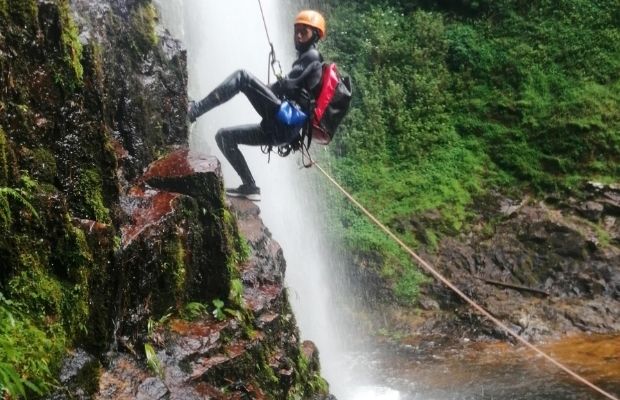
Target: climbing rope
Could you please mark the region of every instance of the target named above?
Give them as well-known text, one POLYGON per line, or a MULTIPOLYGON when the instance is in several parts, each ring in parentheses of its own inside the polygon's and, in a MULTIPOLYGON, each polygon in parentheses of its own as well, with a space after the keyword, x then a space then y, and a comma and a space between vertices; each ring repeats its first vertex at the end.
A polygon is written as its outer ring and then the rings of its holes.
POLYGON ((517 333, 516 333, 464 293, 450 281, 417 254, 372 214, 365 208, 350 194, 316 162, 312 162, 327 179, 343 193, 348 200, 349 200, 408 253, 425 269, 443 283, 476 310, 487 318, 511 336, 568 374, 573 378, 612 400, 617 400, 619 399, 570 369, 544 352, 517 333))
POLYGON ((268 72, 268 76, 267 83, 270 84, 272 70, 274 75, 278 80, 282 75, 282 68, 280 63, 277 59, 275 52, 274 46, 270 38, 266 20, 261 0, 258 0, 260 11, 270 49, 268 61, 268 66, 267 70, 268 72), (275 70, 276 63, 278 67, 278 71, 275 70))

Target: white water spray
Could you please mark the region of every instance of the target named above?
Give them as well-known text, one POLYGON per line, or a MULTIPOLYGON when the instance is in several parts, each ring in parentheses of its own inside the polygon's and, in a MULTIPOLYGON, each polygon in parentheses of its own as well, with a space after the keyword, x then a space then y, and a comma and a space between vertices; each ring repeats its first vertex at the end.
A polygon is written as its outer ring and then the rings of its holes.
MULTIPOLYGON (((340 319, 336 318, 335 302, 330 293, 330 258, 321 242, 321 228, 311 210, 318 194, 306 184, 312 171, 299 168, 297 155, 282 159, 272 154, 270 164, 258 147, 241 146, 242 151, 262 193, 261 210, 263 220, 283 249, 287 263, 286 280, 289 290, 290 298, 303 339, 312 340, 319 349, 323 376, 329 381, 331 392, 341 400, 400 400, 399 393, 391 389, 368 386, 362 379, 352 373, 351 360, 343 352, 347 340, 340 319)), ((244 68, 266 83, 269 50, 258 2, 247 0, 209 1, 200 0, 157 0, 162 11, 162 20, 176 37, 182 39, 188 51, 189 97, 199 101, 235 70, 244 68)), ((223 127, 259 122, 259 117, 242 94, 201 117, 193 127, 190 142, 192 148, 215 155, 221 160, 226 187, 236 187, 241 181, 215 145, 215 132, 223 127)), ((263 0, 263 7, 271 38, 285 74, 295 58, 291 21, 302 7, 294 2, 283 8, 281 1, 263 0)))

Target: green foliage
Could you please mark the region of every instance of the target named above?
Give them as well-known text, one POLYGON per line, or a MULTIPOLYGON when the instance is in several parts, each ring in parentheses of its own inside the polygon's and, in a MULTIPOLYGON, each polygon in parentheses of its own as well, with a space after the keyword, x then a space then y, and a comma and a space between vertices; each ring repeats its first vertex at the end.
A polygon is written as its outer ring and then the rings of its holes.
POLYGON ((144 347, 147 365, 151 371, 160 377, 163 377, 164 371, 160 361, 153 347, 150 343, 144 343, 144 347))
POLYGON ((224 308, 225 303, 222 300, 218 299, 213 299, 212 303, 214 307, 212 314, 218 321, 223 321, 226 317, 226 316, 224 308))
POLYGON ((181 315, 184 319, 190 320, 194 320, 208 313, 208 307, 202 303, 196 302, 191 302, 186 304, 183 308, 181 315))
MULTIPOLYGON (((443 234, 455 234, 466 227, 474 201, 490 189, 551 191, 573 188, 588 178, 615 182, 620 174, 620 11, 617 0, 571 0, 526 2, 500 1, 344 1, 328 1, 330 33, 323 47, 324 54, 352 76, 355 90, 351 111, 329 149, 328 161, 335 176, 354 196, 414 247, 422 243, 432 249, 443 234)), ((345 244, 388 279, 401 302, 416 294, 419 279, 412 264, 377 230, 337 201, 332 201, 345 232, 337 234, 345 239, 345 244)))
POLYGON ((37 220, 39 217, 37 212, 25 196, 25 192, 20 189, 16 189, 7 187, 0 187, 0 230, 8 230, 12 222, 11 203, 9 200, 13 200, 14 202, 28 210, 37 220))
POLYGON ((21 305, 8 300, 0 293, 0 394, 4 399, 7 395, 13 398, 28 397, 34 394, 40 395, 49 392, 55 385, 54 373, 57 367, 57 361, 64 350, 64 337, 59 329, 53 325, 45 329, 39 328, 21 309, 21 305))
POLYGON ((579 175, 581 180, 594 177, 617 176, 619 151, 618 87, 620 75, 620 54, 619 35, 611 1, 578 1, 553 5, 543 2, 534 7, 515 9, 504 3, 504 18, 492 25, 483 20, 466 23, 453 23, 448 33, 450 48, 448 63, 453 72, 458 100, 453 107, 455 126, 462 135, 473 135, 482 144, 493 161, 504 173, 540 190, 571 187, 579 175))

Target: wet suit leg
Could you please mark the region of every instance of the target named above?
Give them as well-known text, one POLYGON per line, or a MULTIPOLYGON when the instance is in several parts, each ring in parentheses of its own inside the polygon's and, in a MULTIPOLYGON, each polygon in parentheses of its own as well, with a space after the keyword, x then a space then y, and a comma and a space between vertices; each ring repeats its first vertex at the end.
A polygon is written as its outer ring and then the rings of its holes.
POLYGON ((238 147, 239 144, 256 146, 263 145, 269 145, 273 143, 272 135, 265 132, 259 123, 228 128, 220 129, 216 135, 215 139, 218 146, 226 158, 241 178, 244 185, 256 186, 254 179, 243 155, 238 147))
POLYGON ((226 102, 240 92, 244 94, 261 117, 265 119, 271 119, 276 113, 282 101, 274 94, 270 88, 251 74, 244 70, 238 70, 231 75, 202 100, 197 103, 190 111, 191 117, 194 119, 216 107, 226 102))
POLYGON ((231 75, 203 99, 197 103, 190 111, 190 116, 194 121, 197 117, 226 102, 241 92, 246 96, 256 111, 263 119, 263 123, 222 129, 216 134, 217 145, 238 174, 245 185, 255 186, 255 182, 245 159, 238 147, 239 144, 256 146, 274 144, 275 126, 271 123, 281 103, 280 99, 273 93, 271 89, 251 74, 244 70, 238 70, 231 75))

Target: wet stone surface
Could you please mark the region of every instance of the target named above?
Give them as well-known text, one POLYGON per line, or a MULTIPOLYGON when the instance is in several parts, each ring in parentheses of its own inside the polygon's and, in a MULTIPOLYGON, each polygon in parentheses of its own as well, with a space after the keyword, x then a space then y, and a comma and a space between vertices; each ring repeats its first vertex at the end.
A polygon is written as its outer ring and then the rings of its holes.
POLYGON ((301 376, 297 361, 300 356, 309 361, 305 374, 319 373, 318 351, 310 341, 300 345, 298 332, 283 286, 285 263, 280 246, 276 243, 262 223, 258 207, 249 201, 235 199, 230 201, 231 212, 237 217, 240 232, 248 239, 252 254, 248 260, 237 268, 244 287, 242 299, 247 317, 227 313, 221 321, 208 314, 192 321, 173 319, 156 327, 147 340, 155 347, 160 373, 148 368, 141 348, 135 348, 135 355, 112 353, 100 381, 97 399, 257 399, 286 398, 288 393, 308 377, 301 376))
POLYGON ((153 187, 184 194, 193 197, 202 205, 214 210, 224 207, 222 194, 223 192, 220 163, 215 157, 192 151, 186 148, 180 148, 165 157, 152 163, 145 172, 142 179, 153 187))
MULTIPOLYGON (((458 236, 443 238, 436 253, 424 256, 464 292, 519 334, 532 341, 582 332, 605 334, 620 331, 620 249, 617 239, 620 229, 613 204, 617 199, 618 190, 614 185, 593 184, 580 199, 560 196, 542 201, 527 198, 517 201, 499 197, 487 203, 487 215, 481 216, 478 224, 472 223, 471 231, 458 236), (491 218, 499 218, 490 231, 486 225, 491 218)), ((483 340, 494 338, 505 339, 505 333, 481 317, 442 284, 432 281, 423 291, 418 301, 425 317, 393 313, 392 326, 408 335, 441 335, 458 340, 464 337, 483 340)))

